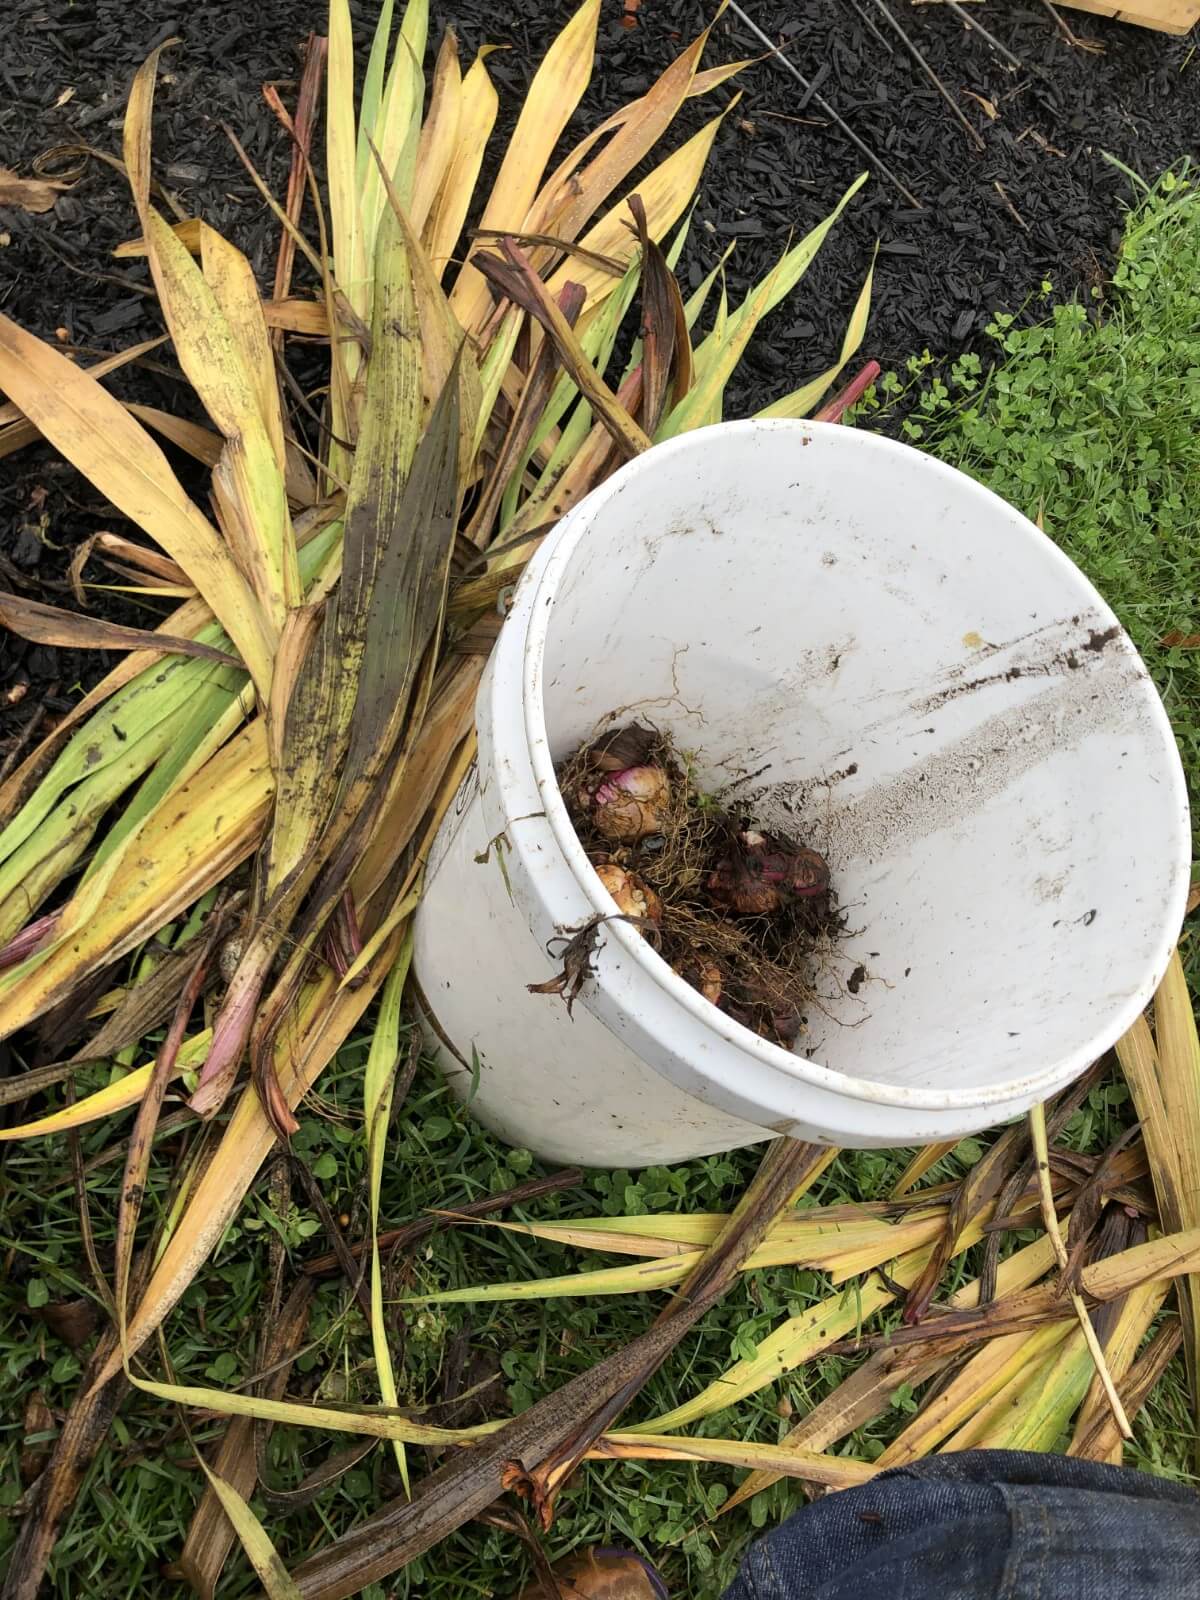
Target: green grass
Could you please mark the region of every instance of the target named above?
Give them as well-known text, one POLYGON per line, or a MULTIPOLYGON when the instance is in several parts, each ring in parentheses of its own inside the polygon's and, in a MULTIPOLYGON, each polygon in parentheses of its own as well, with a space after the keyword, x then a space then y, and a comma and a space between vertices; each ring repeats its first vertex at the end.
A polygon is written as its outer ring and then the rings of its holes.
MULTIPOLYGON (((1200 654, 1161 645, 1169 630, 1200 631, 1200 566, 1189 503, 1200 484, 1200 197, 1183 179, 1164 179, 1131 216, 1120 267, 1104 298, 1089 306, 1057 305, 1043 322, 997 317, 998 366, 987 376, 972 359, 946 370, 920 357, 906 378, 886 378, 864 409, 889 408, 911 438, 985 481, 1045 526, 1096 582, 1132 632, 1165 695, 1190 774, 1200 770, 1200 654)), ((391 1290, 402 1400, 434 1399, 449 1339, 468 1328, 472 1347, 498 1365, 508 1404, 518 1411, 644 1329, 655 1307, 648 1297, 511 1306, 424 1307, 402 1319, 397 1300, 408 1292, 571 1271, 580 1253, 476 1226, 435 1237, 398 1266, 391 1290)), ((0 1207, 0 1566, 13 1535, 24 1404, 35 1389, 60 1413, 74 1396, 81 1360, 44 1328, 39 1305, 89 1292, 65 1139, 7 1150, 0 1207)), ((179 1551, 201 1486, 186 1437, 172 1409, 137 1396, 127 1402, 92 1472, 52 1568, 52 1593, 73 1600, 177 1594, 159 1568, 179 1551)), ((677 1593, 714 1600, 731 1578, 746 1539, 800 1502, 799 1490, 782 1483, 727 1520, 707 1521, 737 1477, 717 1467, 630 1463, 585 1467, 564 1497, 549 1543, 552 1557, 587 1542, 634 1544, 654 1557, 677 1593)), ((273 1240, 280 1240, 294 1266, 324 1247, 316 1217, 300 1206, 275 1214, 266 1176, 168 1325, 169 1354, 181 1381, 231 1386, 257 1367, 273 1240)), ((457 1106, 429 1069, 396 1116, 380 1207, 386 1224, 511 1187, 535 1168, 531 1156, 495 1142, 457 1106)), ((749 1275, 683 1344, 637 1404, 646 1416, 693 1394, 781 1318, 830 1292, 822 1274, 783 1269, 749 1275)), ((582 1189, 538 1202, 531 1216, 728 1208, 757 1164, 757 1152, 741 1152, 666 1169, 590 1174, 582 1189)), ((360 1093, 367 1040, 346 1047, 294 1141, 336 1211, 355 1212, 365 1160, 360 1093)), ((515 1592, 523 1569, 511 1537, 474 1524, 367 1596, 442 1599, 515 1592)), ((377 1399, 368 1329, 336 1278, 322 1283, 292 1391, 368 1401, 377 1399)), ((254 1500, 286 1560, 293 1563, 399 1490, 388 1451, 377 1449, 303 1511, 283 1515, 254 1500)), ((701 1426, 704 1432, 773 1440, 850 1371, 849 1363, 828 1357, 701 1426)), ((1185 1478, 1194 1429, 1178 1363, 1138 1420, 1129 1459, 1148 1470, 1185 1478)), ((90 1210, 102 1259, 108 1261, 121 1168, 123 1124, 83 1131, 90 1210)), ((909 1152, 843 1154, 815 1188, 815 1200, 872 1199, 888 1193, 909 1152)), ((1075 1149, 1103 1149, 1128 1117, 1127 1092, 1115 1077, 1093 1091, 1065 1134, 1075 1149)), ((325 1456, 325 1439, 278 1429, 270 1447, 276 1484, 293 1485, 325 1456)), ((891 1412, 839 1448, 871 1460, 906 1422, 914 1401, 901 1391, 891 1412)), ((163 1205, 179 1144, 163 1141, 150 1177, 147 1217, 163 1205)), ((247 1564, 233 1556, 221 1592, 232 1599, 258 1590, 247 1564)), ((979 1141, 964 1141, 929 1179, 961 1175, 979 1155, 979 1141)), ((195 1436, 210 1443, 221 1425, 200 1420, 195 1436)), ((104 1071, 91 1068, 79 1088, 98 1087, 104 1071)))
MULTIPOLYGON (((137 1396, 128 1401, 95 1467, 52 1570, 58 1597, 177 1594, 158 1569, 179 1550, 201 1487, 188 1444, 171 1409, 137 1396)), ((737 1474, 714 1467, 629 1464, 585 1467, 564 1499, 549 1543, 552 1556, 586 1543, 631 1543, 654 1557, 679 1593, 714 1600, 730 1580, 746 1540, 802 1502, 799 1489, 783 1482, 725 1521, 705 1522, 734 1486, 737 1474)), ((17 1250, 0 1311, 0 1379, 7 1401, 0 1431, 0 1506, 16 1497, 21 1414, 28 1392, 39 1388, 53 1409, 69 1405, 77 1383, 79 1360, 45 1332, 28 1301, 74 1296, 86 1282, 65 1140, 13 1152, 0 1209, 1 1248, 17 1250)), ((507 1400, 517 1412, 641 1331, 654 1312, 649 1296, 615 1300, 418 1309, 402 1334, 395 1310, 404 1401, 435 1399, 441 1359, 452 1336, 469 1327, 472 1347, 498 1364, 507 1400)), ((301 1207, 275 1217, 265 1182, 170 1322, 169 1348, 180 1381, 233 1386, 257 1369, 272 1234, 283 1234, 294 1265, 322 1246, 314 1216, 301 1207)), ((451 1205, 516 1184, 534 1168, 528 1153, 508 1150, 470 1120, 428 1068, 396 1121, 382 1199, 382 1216, 402 1220, 430 1205, 451 1205)), ((780 1268, 748 1276, 650 1385, 638 1406, 639 1416, 667 1409, 697 1391, 782 1318, 832 1292, 824 1274, 780 1268)), ((754 1170, 758 1153, 742 1152, 667 1169, 589 1174, 583 1188, 539 1202, 529 1216, 726 1208, 754 1170)), ((434 1237, 401 1266, 392 1294, 569 1271, 584 1259, 577 1252, 477 1226, 434 1237)), ((361 1077, 366 1040, 347 1048, 323 1090, 320 1114, 306 1116, 296 1142, 334 1209, 353 1210, 362 1172, 361 1077)), ((368 1328, 336 1279, 320 1289, 310 1328, 314 1346, 299 1361, 292 1392, 368 1402, 377 1399, 368 1328)), ((460 1594, 511 1594, 517 1569, 509 1537, 472 1525, 369 1596, 448 1600, 460 1594)), ((285 1558, 294 1561, 399 1491, 393 1463, 379 1448, 304 1511, 282 1516, 255 1500, 285 1558)), ((853 1363, 828 1357, 698 1427, 702 1433, 776 1440, 789 1426, 781 1412, 804 1413, 848 1374, 853 1363)), ((1189 1427, 1182 1378, 1173 1373, 1137 1426, 1134 1460, 1151 1470, 1184 1477, 1189 1427)), ((825 1203, 886 1196, 908 1156, 903 1151, 844 1154, 819 1183, 812 1197, 825 1203)), ((1101 1148, 1117 1133, 1128 1095, 1115 1080, 1095 1090, 1066 1132, 1074 1148, 1101 1148)), ((294 1485, 325 1456, 328 1446, 318 1435, 278 1430, 270 1454, 276 1483, 294 1485)), ((915 1403, 899 1391, 893 1410, 837 1448, 871 1460, 906 1423, 915 1403)), ((102 1259, 111 1236, 119 1175, 115 1161, 88 1178, 90 1208, 102 1259)), ((979 1156, 979 1141, 965 1140, 928 1180, 961 1176, 979 1156)), ((234 1597, 258 1592, 245 1563, 234 1556, 221 1594, 234 1597)), ((85 1159, 94 1159, 121 1130, 94 1130, 83 1137, 85 1159)), ((157 1167, 154 1195, 165 1194, 169 1162, 157 1167)), ((221 1425, 201 1422, 195 1437, 215 1441, 221 1425)), ((971 1275, 975 1259, 966 1257, 952 1282, 971 1275)))

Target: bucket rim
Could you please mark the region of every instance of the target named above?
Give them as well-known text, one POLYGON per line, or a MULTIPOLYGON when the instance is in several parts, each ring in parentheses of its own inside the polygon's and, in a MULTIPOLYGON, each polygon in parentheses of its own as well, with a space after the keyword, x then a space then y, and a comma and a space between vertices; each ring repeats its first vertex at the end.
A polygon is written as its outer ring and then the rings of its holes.
MULTIPOLYGON (((545 717, 543 665, 555 594, 596 512, 668 454, 713 450, 712 432, 741 436, 786 433, 804 445, 818 439, 835 450, 919 459, 931 479, 940 477, 990 509, 997 504, 1017 520, 1024 540, 1050 556, 1079 591, 1081 605, 1090 605, 1119 628, 1124 650, 1140 663, 1140 656, 1111 608, 1075 563, 1024 514, 970 476, 902 442, 838 424, 791 419, 755 418, 713 424, 675 437, 630 460, 565 516, 549 536, 551 543, 529 599, 522 663, 522 715, 530 762, 548 826, 567 867, 595 913, 613 917, 618 908, 589 861, 572 825, 557 781, 545 717)), ((1045 1067, 984 1086, 968 1088, 925 1088, 851 1075, 769 1042, 703 999, 629 923, 613 919, 605 928, 624 953, 656 986, 715 1036, 780 1077, 845 1098, 899 1108, 936 1111, 983 1109, 1024 1099, 1030 1105, 1074 1080, 1125 1033, 1149 1003, 1164 973, 1184 916, 1191 860, 1188 797, 1177 742, 1160 698, 1147 674, 1134 688, 1157 734, 1174 794, 1178 833, 1171 890, 1154 953, 1145 976, 1116 1009, 1074 1049, 1045 1067)), ((718 1074, 698 1061, 694 1070, 718 1082, 718 1074)))

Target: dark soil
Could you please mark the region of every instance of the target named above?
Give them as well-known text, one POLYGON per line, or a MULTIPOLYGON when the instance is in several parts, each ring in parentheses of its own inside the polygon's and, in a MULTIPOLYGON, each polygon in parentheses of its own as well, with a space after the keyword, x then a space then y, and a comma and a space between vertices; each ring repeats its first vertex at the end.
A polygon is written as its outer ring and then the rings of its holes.
MULTIPOLYGON (((889 5, 983 138, 978 150, 870 0, 753 0, 744 8, 922 203, 919 210, 877 174, 794 295, 757 338, 727 395, 728 416, 756 410, 829 363, 876 237, 881 241, 872 320, 864 352, 892 366, 925 347, 942 356, 988 345, 983 329, 997 308, 1019 313, 1045 277, 1065 296, 1103 280, 1117 246, 1129 183, 1106 152, 1149 177, 1195 147, 1200 120, 1200 63, 1195 39, 1174 39, 1071 12, 1074 27, 1106 47, 1100 56, 1070 46, 1042 7, 972 7, 1025 65, 1013 72, 942 6, 889 5)), ((278 232, 220 127, 229 122, 277 193, 289 158, 284 135, 260 96, 265 81, 292 100, 306 34, 325 25, 322 0, 220 0, 181 7, 149 0, 12 0, 1 61, 0 162, 27 176, 50 146, 81 143, 119 154, 123 103, 133 71, 153 46, 176 34, 183 40, 164 57, 155 117, 156 170, 187 212, 201 214, 245 249, 265 286, 272 277, 278 232)), ((865 162, 777 61, 764 61, 742 76, 743 97, 719 134, 695 216, 682 274, 695 284, 732 238, 738 243, 727 274, 732 297, 771 266, 790 238, 816 223, 865 162)), ((93 157, 76 185, 44 216, 0 209, 0 308, 35 331, 94 357, 162 332, 142 264, 110 259, 113 246, 138 231, 123 178, 93 157)), ((0 584, 61 604, 71 548, 114 518, 96 494, 46 449, 33 447, 0 465, 0 584)), ((574 128, 586 127, 645 87, 714 9, 691 0, 641 0, 634 27, 622 25, 623 0, 605 0, 596 73, 574 128)), ((510 126, 532 66, 573 8, 566 0, 514 0, 502 10, 475 0, 434 4, 434 27, 455 26, 466 60, 483 41, 512 44, 488 60, 510 126)), ((98 674, 98 660, 0 639, 0 735, 14 736, 36 714, 51 716, 98 674)), ((168 347, 113 381, 118 390, 176 410, 188 405, 168 347)), ((762 47, 733 13, 716 23, 710 60, 757 55, 762 47)), ((688 106, 681 128, 696 128, 731 91, 688 106)), ((375 6, 355 4, 364 41, 375 6)))
MULTIPOLYGON (((752 800, 741 794, 703 792, 696 786, 688 758, 660 731, 632 723, 622 730, 609 730, 563 763, 558 775, 570 820, 587 854, 621 911, 684 980, 722 1011, 770 1041, 790 1048, 808 1023, 808 1010, 822 1005, 824 989, 840 987, 834 961, 844 925, 826 861, 799 838, 759 833, 752 800)), ((564 951, 562 981, 534 987, 534 992, 566 993, 569 1001, 574 959, 591 951, 590 927, 564 951)))

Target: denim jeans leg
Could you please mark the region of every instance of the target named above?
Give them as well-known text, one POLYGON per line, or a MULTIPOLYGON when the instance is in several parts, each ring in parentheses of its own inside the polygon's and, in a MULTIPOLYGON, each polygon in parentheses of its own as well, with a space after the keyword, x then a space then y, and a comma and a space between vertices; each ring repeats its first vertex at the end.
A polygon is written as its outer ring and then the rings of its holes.
POLYGON ((1019 1452, 987 1451, 945 1455, 886 1473, 861 1488, 830 1494, 796 1514, 752 1547, 724 1600, 1010 1600, 1200 1600, 1200 1499, 1192 1490, 1143 1474, 1058 1456, 1019 1452))

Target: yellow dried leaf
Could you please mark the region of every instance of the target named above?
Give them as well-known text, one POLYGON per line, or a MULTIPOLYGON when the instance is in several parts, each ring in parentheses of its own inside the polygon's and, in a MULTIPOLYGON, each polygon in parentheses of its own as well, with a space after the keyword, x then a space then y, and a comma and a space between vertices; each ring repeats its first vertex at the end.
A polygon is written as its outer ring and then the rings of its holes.
POLYGON ((60 193, 70 186, 64 183, 22 178, 6 166, 0 166, 0 206, 10 207, 32 213, 43 213, 52 209, 60 193))
POLYGON ((789 1450, 784 1447, 740 1440, 643 1433, 626 1430, 604 1434, 586 1458, 708 1462, 756 1470, 766 1470, 834 1488, 853 1488, 868 1482, 878 1470, 874 1465, 846 1456, 834 1457, 811 1451, 789 1450))
POLYGON ((439 48, 430 94, 430 107, 421 130, 411 204, 409 209, 412 228, 420 235, 449 172, 457 148, 463 105, 463 85, 456 38, 453 29, 447 28, 439 48))
MULTIPOLYGON (((720 125, 737 100, 709 122, 637 184, 635 192, 641 197, 646 210, 649 236, 658 243, 689 207, 720 125)), ((581 247, 628 265, 637 247, 636 235, 629 227, 630 213, 623 199, 608 210, 579 240, 581 247)), ((611 293, 616 284, 611 274, 572 258, 554 273, 548 283, 548 292, 556 298, 566 281, 580 282, 587 294, 587 305, 591 307, 611 293)))
MULTIPOLYGON (((585 0, 551 46, 534 77, 479 226, 494 229, 520 229, 532 203, 548 159, 590 80, 601 0, 585 0)), ((489 316, 492 302, 488 285, 468 259, 451 294, 452 310, 469 334, 477 334, 489 316)))
MULTIPOLYGON (((211 286, 195 262, 161 217, 147 207, 143 219, 151 244, 150 263, 180 363, 227 444, 214 471, 214 486, 226 494, 235 513, 227 529, 239 562, 276 629, 281 628, 287 609, 299 601, 300 589, 295 546, 282 478, 282 432, 276 396, 277 452, 263 414, 252 371, 211 286)), ((231 303, 244 302, 244 288, 239 296, 232 257, 240 254, 222 242, 205 246, 206 262, 213 265, 231 303)), ((245 318, 253 326, 252 313, 245 318)))
POLYGON ((987 1403, 941 1447, 946 1454, 971 1449, 1052 1450, 1081 1401, 1095 1367, 1084 1332, 1077 1324, 1041 1358, 1022 1365, 987 1403))
MULTIPOLYGON (((252 273, 241 254, 209 229, 200 230, 204 272, 172 229, 150 204, 150 126, 159 50, 154 51, 135 75, 125 118, 124 151, 133 197, 147 242, 152 275, 180 363, 227 445, 213 474, 219 512, 227 504, 224 531, 276 635, 289 606, 299 602, 300 589, 295 546, 283 484, 282 426, 271 358, 252 273), (265 415, 274 407, 274 428, 265 415)), ((266 699, 269 676, 256 686, 266 699)))
MULTIPOLYGON (((371 1252, 370 1308, 371 1336, 381 1399, 387 1407, 396 1407, 400 1402, 391 1355, 391 1336, 384 1310, 383 1273, 377 1238, 379 1230, 379 1202, 396 1067, 399 1058, 401 1003, 412 956, 412 938, 409 932, 385 982, 369 1050, 363 1084, 363 1101, 367 1140, 367 1162, 371 1252)), ((395 1458, 406 1490, 409 1482, 407 1460, 403 1441, 394 1441, 395 1458)))
POLYGON ((356 153, 353 31, 348 0, 329 0, 326 114, 326 167, 332 237, 333 270, 338 286, 360 318, 366 318, 369 308, 369 281, 360 221, 356 153))
MULTIPOLYGON (((198 255, 200 251, 201 232, 205 224, 198 218, 191 218, 172 225, 174 232, 179 239, 193 254, 198 255)), ((112 252, 114 258, 124 259, 146 256, 148 247, 144 235, 119 244, 112 252)))
MULTIPOLYGON (((223 1234, 266 1156, 276 1144, 276 1134, 253 1087, 244 1089, 212 1160, 197 1183, 183 1215, 158 1261, 137 1308, 129 1319, 125 1359, 131 1357, 167 1316, 223 1234)), ((381 951, 356 988, 338 988, 335 976, 327 971, 306 988, 288 1026, 282 1030, 275 1051, 275 1069, 288 1106, 295 1107, 364 1014, 394 962, 403 933, 402 929, 381 951)), ((96 1382, 102 1383, 121 1369, 122 1357, 118 1351, 96 1382)), ((382 1433, 381 1437, 405 1437, 404 1433, 382 1433)))
POLYGON ((488 49, 480 51, 462 81, 456 146, 449 162, 445 176, 423 227, 423 238, 436 275, 442 280, 459 240, 483 160, 487 142, 498 114, 499 100, 484 63, 488 49))
POLYGON ((381 166, 406 208, 411 200, 424 91, 422 66, 428 23, 428 0, 408 0, 376 117, 370 118, 366 111, 360 119, 358 147, 359 213, 363 252, 368 263, 373 259, 377 232, 386 202, 380 175, 381 166), (371 159, 368 149, 373 144, 379 160, 371 159))
POLYGON ((878 1463, 880 1470, 908 1464, 927 1455, 1019 1376, 1038 1362, 1077 1326, 1072 1318, 1051 1323, 1031 1333, 1012 1333, 986 1342, 949 1384, 924 1405, 918 1415, 885 1450, 878 1463))
MULTIPOLYGON (((255 277, 246 257, 211 227, 201 225, 201 268, 227 323, 265 429, 278 472, 282 476, 285 466, 284 433, 275 363, 255 277)), ((298 577, 293 573, 294 592, 289 596, 289 604, 298 603, 298 577)))
POLYGON ((583 225, 643 158, 665 132, 689 93, 708 34, 707 28, 668 67, 648 92, 632 107, 598 155, 585 167, 562 177, 543 203, 533 208, 524 225, 532 231, 546 231, 573 242, 583 225))
POLYGON ((26 1025, 71 990, 83 976, 134 947, 193 902, 254 851, 261 839, 273 792, 263 724, 257 720, 228 743, 191 780, 172 793, 114 855, 66 902, 50 946, 0 976, 0 1037, 26 1025), (219 810, 211 804, 214 793, 223 797, 219 810))
MULTIPOLYGON (((810 382, 755 414, 761 417, 803 418, 809 415, 848 362, 861 346, 869 317, 874 265, 872 264, 849 319, 837 362, 810 382)), ((938 1144, 927 1148, 934 1153, 934 1162, 955 1147, 952 1142, 945 1146, 938 1144)), ((901 1181, 913 1182, 906 1173, 901 1181)))
MULTIPOLYGON (((556 231, 549 226, 550 220, 569 195, 576 175, 588 155, 601 139, 624 128, 626 124, 643 116, 646 108, 644 96, 621 108, 590 131, 563 160, 546 182, 534 203, 526 220, 526 228, 530 231, 556 231)), ((685 99, 696 98, 710 92, 753 63, 745 59, 693 73, 685 91, 685 99)))
POLYGON ((268 1534, 246 1501, 234 1486, 209 1468, 201 1455, 200 1463, 247 1556, 263 1584, 268 1600, 301 1600, 301 1591, 289 1575, 268 1534))
POLYGON ((121 405, 97 381, 54 350, 0 314, 0 385, 48 440, 110 500, 188 573, 237 649, 263 695, 270 685, 272 639, 262 608, 219 535, 183 490, 161 450, 121 405))
MULTIPOLYGON (((116 1081, 60 1110, 28 1123, 0 1129, 0 1142, 55 1135, 110 1117, 139 1103, 150 1080, 153 1067, 148 1065, 128 1071, 116 1081)), ((185 1042, 178 1055, 176 1076, 202 1062, 207 1051, 211 1030, 205 1029, 185 1042)))
POLYGON ((1082 1286, 1087 1293, 1100 1300, 1114 1299, 1158 1278, 1176 1278, 1200 1271, 1200 1226, 1157 1238, 1083 1267, 1081 1275, 1082 1286))
MULTIPOLYGON (((153 1381, 142 1378, 130 1371, 127 1375, 136 1388, 171 1403, 226 1415, 250 1417, 271 1423, 321 1429, 331 1432, 363 1435, 437 1447, 458 1444, 498 1430, 500 1422, 455 1430, 424 1424, 378 1409, 357 1408, 344 1410, 305 1402, 279 1401, 233 1391, 153 1381)), ((122 1368, 118 1356, 97 1380, 97 1387, 122 1368)))
MULTIPOLYGON (((1114 1383, 1119 1386, 1133 1365, 1145 1336, 1163 1304, 1169 1289, 1168 1283, 1152 1281, 1129 1293, 1120 1309, 1120 1314, 1104 1346, 1105 1363, 1114 1383)), ((1097 1423, 1113 1424, 1116 1440, 1116 1461, 1119 1465, 1123 1449, 1123 1442, 1113 1423, 1112 1410, 1101 1378, 1095 1374, 1076 1420, 1069 1454, 1078 1454, 1076 1446, 1087 1437, 1097 1423)))
POLYGON ((917 1150, 898 1180, 892 1192, 893 1199, 902 1197, 915 1187, 932 1168, 953 1151, 959 1141, 955 1140, 947 1140, 927 1145, 917 1150))

